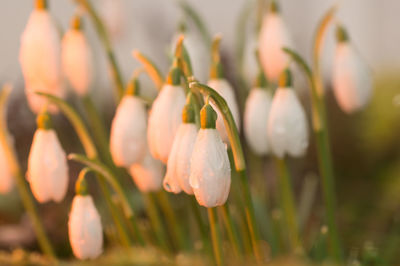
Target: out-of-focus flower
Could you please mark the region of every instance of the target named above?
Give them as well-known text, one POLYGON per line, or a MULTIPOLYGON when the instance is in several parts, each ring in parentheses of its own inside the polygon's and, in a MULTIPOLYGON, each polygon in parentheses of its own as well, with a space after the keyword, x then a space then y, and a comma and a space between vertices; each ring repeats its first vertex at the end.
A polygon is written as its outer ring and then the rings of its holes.
POLYGON ((186 100, 184 91, 180 84, 180 73, 177 72, 178 70, 177 66, 173 66, 170 72, 167 84, 164 85, 159 94, 153 103, 149 116, 147 135, 148 143, 150 151, 153 157, 160 160, 165 164, 167 163, 169 154, 172 147, 172 144, 177 130, 182 121, 181 116, 184 105, 186 100))
MULTIPOLYGON (((6 155, 3 146, 0 145, 0 194, 5 194, 11 191, 14 186, 14 179, 7 156, 6 155)), ((13 145, 13 139, 10 139, 10 140, 13 145)))
POLYGON ((130 175, 132 176, 133 180, 138 188, 142 192, 149 192, 158 191, 162 188, 163 173, 164 169, 163 164, 159 161, 153 158, 151 154, 147 151, 145 156, 142 162, 131 165, 129 169, 130 175))
POLYGON ((122 99, 116 111, 116 113, 111 125, 110 148, 111 153, 114 163, 118 166, 128 167, 135 163, 139 163, 144 158, 147 148, 146 138, 147 122, 147 113, 145 103, 137 96, 139 88, 138 80, 135 77, 129 84, 126 95, 122 99))
POLYGON ((372 93, 372 87, 371 74, 366 65, 359 56, 350 44, 347 33, 343 27, 339 26, 337 30, 337 43, 333 69, 333 84, 334 94, 339 105, 342 110, 347 113, 351 113, 362 109, 370 100, 372 93))
POLYGON ((282 50, 283 47, 287 47, 291 45, 291 41, 285 24, 279 12, 276 1, 272 1, 268 13, 264 17, 259 37, 259 50, 260 60, 267 78, 272 81, 277 82, 280 75, 287 65, 288 63, 288 57, 282 50))
POLYGON ((231 172, 229 160, 225 144, 222 141, 216 127, 217 114, 209 104, 206 104, 201 111, 201 128, 199 131, 192 154, 191 161, 191 172, 189 180, 195 196, 199 204, 209 208, 223 205, 226 201, 229 195, 231 179, 231 172))
MULTIPOLYGON (((34 92, 38 91, 52 94, 61 97, 65 96, 62 82, 61 61, 61 45, 59 33, 55 24, 42 1, 37 1, 36 9, 32 11, 24 31, 21 37, 21 41, 19 58, 25 82, 25 90, 29 105, 33 112, 38 113, 46 103, 46 99, 35 94, 34 92)), ((50 104, 49 111, 56 112, 57 108, 50 104)))
POLYGON ((295 92, 292 87, 292 80, 290 71, 287 68, 282 74, 279 88, 276 91, 271 106, 267 129, 269 142, 272 151, 277 157, 282 158, 287 154, 294 157, 299 157, 305 154, 308 146, 308 126, 305 112, 298 99, 295 92))
POLYGON ((249 95, 246 101, 244 115, 244 131, 246 139, 251 148, 256 154, 260 155, 264 155, 268 154, 269 150, 269 146, 267 134, 267 128, 272 99, 271 92, 267 88, 267 83, 264 75, 261 71, 257 79, 256 86, 251 90, 249 95))
POLYGON ((27 178, 30 184, 31 189, 38 202, 43 203, 52 200, 59 202, 63 199, 67 191, 68 183, 68 168, 66 155, 60 144, 55 131, 51 127, 50 115, 45 112, 39 115, 37 120, 38 128, 34 135, 31 148, 29 155, 28 162, 27 178))
POLYGON ((102 226, 99 214, 90 195, 79 195, 79 194, 74 197, 71 210, 69 216, 68 228, 69 230, 69 240, 74 254, 77 258, 82 260, 87 259, 93 259, 99 256, 103 250, 103 237, 102 226))
POLYGON ((126 20, 126 16, 123 1, 119 0, 101 0, 101 16, 108 31, 113 39, 116 40, 121 37, 123 33, 126 20))
POLYGON ((62 62, 63 70, 72 87, 78 95, 83 96, 87 94, 91 85, 93 68, 92 63, 92 52, 87 40, 81 28, 82 26, 80 17, 76 16, 72 19, 71 28, 66 32, 62 40, 62 62))
POLYGON ((188 96, 188 102, 185 106, 182 116, 183 123, 180 126, 175 137, 169 158, 168 157, 167 171, 163 183, 166 190, 174 193, 178 193, 182 190, 188 194, 193 194, 193 190, 189 183, 190 170, 191 164, 190 160, 197 136, 198 129, 195 123, 195 112, 190 102, 190 96, 188 96))

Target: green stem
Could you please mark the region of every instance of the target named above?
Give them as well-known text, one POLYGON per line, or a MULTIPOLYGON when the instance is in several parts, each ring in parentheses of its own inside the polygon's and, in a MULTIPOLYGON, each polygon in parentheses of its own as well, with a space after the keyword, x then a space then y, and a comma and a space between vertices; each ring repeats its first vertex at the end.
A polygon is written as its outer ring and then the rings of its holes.
POLYGON ((213 246, 215 260, 217 265, 222 265, 224 264, 223 259, 223 254, 221 238, 220 230, 218 224, 217 218, 217 214, 215 208, 208 208, 208 215, 211 233, 211 235, 213 246))
POLYGON ((139 61, 143 66, 147 73, 150 77, 156 86, 158 90, 162 90, 161 89, 164 84, 164 79, 160 71, 152 61, 147 57, 140 52, 136 50, 135 49, 132 53, 133 57, 139 61))
POLYGON ((288 231, 289 240, 291 248, 291 252, 295 252, 299 249, 301 249, 300 238, 296 212, 293 193, 293 189, 291 183, 289 170, 286 163, 285 159, 276 158, 276 162, 279 173, 279 184, 281 203, 281 207, 284 213, 285 218, 288 231))
POLYGON ((225 205, 219 207, 220 211, 222 212, 225 225, 228 235, 229 238, 231 242, 235 255, 238 259, 241 259, 242 249, 240 245, 237 229, 235 226, 227 204, 223 204, 225 205))
POLYGON ((124 92, 124 87, 123 82, 122 75, 118 66, 115 55, 113 51, 112 45, 106 29, 104 25, 96 11, 93 6, 90 2, 90 0, 75 0, 79 3, 86 9, 90 16, 94 25, 98 35, 102 43, 106 53, 109 62, 113 80, 117 91, 117 98, 119 102, 123 96, 124 92))
POLYGON ((142 245, 144 245, 144 239, 141 233, 138 229, 137 222, 135 217, 134 212, 125 193, 121 186, 117 180, 117 177, 113 175, 112 171, 105 165, 96 160, 92 160, 87 157, 83 155, 75 154, 71 154, 67 157, 71 160, 75 160, 84 164, 88 167, 102 176, 103 176, 105 181, 107 181, 117 194, 121 202, 125 216, 131 221, 138 241, 142 245))
MULTIPOLYGON (((39 92, 37 94, 47 98, 51 102, 59 107, 60 109, 69 120, 78 136, 87 156, 92 159, 97 159, 98 155, 97 150, 87 129, 84 123, 78 114, 73 107, 63 100, 53 95, 39 92)), ((115 224, 120 236, 121 241, 126 245, 127 234, 127 230, 124 228, 121 216, 115 207, 113 201, 112 203, 111 194, 107 185, 103 179, 99 177, 99 184, 115 224)))
POLYGON ((252 201, 248 178, 246 171, 246 166, 242 147, 240 141, 238 131, 231 112, 224 98, 211 88, 194 80, 193 76, 187 79, 191 81, 189 87, 194 91, 198 90, 203 94, 210 97, 220 111, 224 119, 225 128, 227 129, 228 135, 232 150, 236 169, 241 181, 243 195, 245 202, 245 210, 247 223, 253 248, 254 255, 259 262, 262 260, 259 245, 259 237, 258 228, 256 224, 253 202, 252 201))
POLYGON ((203 220, 201 214, 200 208, 194 196, 189 196, 190 198, 190 202, 191 208, 192 208, 196 223, 197 223, 203 242, 204 247, 205 251, 209 245, 208 233, 208 229, 206 224, 203 220))
POLYGON ((43 252, 52 259, 56 259, 55 253, 47 235, 46 234, 43 224, 33 199, 21 170, 14 147, 10 141, 12 138, 7 128, 6 116, 7 104, 8 98, 11 92, 11 86, 5 85, 0 94, 0 141, 9 165, 16 182, 22 202, 31 220, 40 246, 43 252))

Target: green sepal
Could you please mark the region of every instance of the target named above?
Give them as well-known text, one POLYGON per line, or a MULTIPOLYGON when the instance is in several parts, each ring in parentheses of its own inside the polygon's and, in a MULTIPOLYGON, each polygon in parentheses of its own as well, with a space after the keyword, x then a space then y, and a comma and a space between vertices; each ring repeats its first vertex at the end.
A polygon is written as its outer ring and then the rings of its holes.
POLYGON ((49 130, 53 128, 53 126, 50 114, 46 111, 43 111, 38 115, 36 120, 38 129, 49 130))
POLYGON ((200 118, 201 128, 204 129, 215 129, 216 127, 217 114, 215 110, 213 109, 211 105, 207 103, 202 108, 200 112, 200 118))
POLYGON ((85 168, 83 169, 82 169, 77 180, 75 184, 75 191, 76 195, 79 195, 84 196, 88 195, 88 185, 86 179, 85 180, 86 175, 90 170, 89 168, 85 168))
POLYGON ((212 63, 210 70, 210 79, 220 79, 224 78, 224 74, 222 64, 219 62, 215 63, 212 63))
POLYGON ((125 94, 126 95, 134 96, 138 96, 140 93, 140 83, 138 79, 139 78, 132 78, 129 82, 126 89, 125 94))
POLYGON ((196 123, 196 115, 193 100, 194 102, 194 94, 193 96, 192 92, 189 92, 186 99, 186 104, 183 109, 182 114, 182 122, 185 123, 196 123))
POLYGON ((269 10, 271 13, 279 13, 280 9, 278 3, 277 4, 276 0, 272 0, 270 3, 269 10))
POLYGON ((263 71, 261 70, 260 70, 256 78, 255 87, 258 88, 267 88, 269 84, 268 85, 268 80, 267 80, 263 71))
POLYGON ((35 8, 38 10, 47 10, 48 8, 48 4, 47 0, 36 0, 35 3, 35 8))
POLYGON ((346 42, 350 41, 349 40, 349 36, 346 30, 342 25, 338 25, 336 29, 336 38, 337 42, 341 43, 346 42))
POLYGON ((283 88, 292 87, 293 85, 293 81, 292 74, 289 68, 286 68, 282 73, 279 80, 279 87, 283 88))
POLYGON ((83 28, 82 21, 81 17, 78 15, 74 15, 71 20, 70 25, 71 29, 78 30, 78 31, 82 29, 83 28))

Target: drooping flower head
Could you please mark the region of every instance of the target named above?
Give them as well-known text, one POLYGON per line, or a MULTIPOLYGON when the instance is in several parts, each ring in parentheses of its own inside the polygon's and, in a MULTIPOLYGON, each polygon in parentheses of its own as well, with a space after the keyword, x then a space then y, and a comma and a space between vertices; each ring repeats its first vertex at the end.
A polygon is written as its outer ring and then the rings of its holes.
MULTIPOLYGON (((23 33, 22 32, 19 58, 25 82, 25 90, 29 105, 32 111, 36 113, 40 112, 48 100, 35 94, 34 92, 38 91, 52 94, 61 97, 65 96, 62 82, 61 61, 61 43, 59 33, 55 24, 47 10, 46 0, 36 0, 36 8, 32 11, 27 24, 23 33)), ((57 108, 53 105, 49 105, 49 111, 56 112, 57 108)))
POLYGON ((85 168, 81 173, 76 184, 76 194, 73 200, 68 223, 69 240, 74 254, 77 258, 82 260, 87 259, 93 259, 99 256, 103 250, 103 231, 100 216, 95 206, 92 198, 87 191, 87 185, 84 177, 87 171, 85 168))
POLYGON ((254 152, 259 155, 264 155, 268 154, 270 149, 268 141, 267 132, 267 127, 268 121, 272 100, 272 96, 270 91, 268 87, 268 83, 261 68, 256 79, 254 87, 250 92, 248 97, 246 101, 244 115, 244 131, 246 139, 249 145, 254 152))
POLYGON ((189 181, 195 196, 199 204, 205 207, 210 208, 222 205, 225 203, 229 195, 231 179, 231 171, 226 146, 222 141, 216 127, 217 114, 210 104, 206 104, 201 111, 201 128, 198 133, 192 154, 191 161, 191 172, 189 181))
POLYGON ((167 170, 163 183, 166 190, 170 192, 177 193, 181 192, 181 190, 188 194, 193 194, 193 190, 189 183, 189 180, 191 165, 190 161, 192 153, 197 136, 198 128, 195 122, 195 112, 192 101, 193 94, 189 93, 187 99, 187 103, 184 108, 182 114, 182 123, 178 130, 173 143, 170 155, 168 159, 167 170))
POLYGON ((274 82, 278 82, 279 77, 287 65, 288 63, 288 56, 281 49, 291 45, 290 37, 285 24, 279 12, 278 6, 275 0, 273 0, 270 5, 269 11, 267 13, 264 17, 259 37, 259 42, 260 60, 263 66, 264 72, 269 80, 274 82))
POLYGON ((80 17, 76 15, 73 18, 71 22, 71 27, 65 34, 62 40, 62 65, 65 76, 66 76, 75 92, 80 96, 85 96, 89 91, 92 80, 93 69, 92 62, 92 53, 91 48, 82 29, 82 22, 80 17))
POLYGON ((159 94, 153 103, 149 116, 147 135, 148 143, 150 151, 153 157, 160 160, 165 164, 167 163, 169 154, 171 149, 174 138, 182 119, 181 118, 182 111, 185 104, 185 94, 180 81, 181 74, 178 65, 177 59, 176 58, 167 78, 167 83, 162 88, 159 94))
MULTIPOLYGON (((221 38, 222 37, 218 36, 214 39, 212 50, 212 62, 210 70, 210 79, 207 85, 219 93, 226 101, 230 110, 231 110, 233 116, 238 130, 240 130, 240 117, 239 110, 235 96, 234 90, 227 80, 224 77, 222 65, 220 59, 219 46, 221 38)), ((220 134, 223 141, 228 144, 229 142, 227 131, 226 131, 222 115, 220 113, 218 109, 217 111, 218 117, 216 127, 220 134)), ((216 107, 212 104, 211 104, 214 108, 216 107)))
POLYGON ((342 26, 338 26, 337 31, 337 43, 333 69, 333 84, 334 94, 339 105, 342 110, 347 113, 352 113, 361 109, 369 102, 372 94, 372 85, 371 74, 366 65, 351 45, 349 41, 349 37, 346 31, 342 26))
POLYGON ((117 166, 128 167, 135 163, 140 163, 143 159, 146 153, 147 147, 146 139, 147 123, 147 111, 144 101, 138 97, 139 91, 139 82, 136 76, 130 81, 125 95, 117 108, 116 113, 111 125, 110 146, 110 151, 114 162, 117 166))
POLYGON ((303 156, 307 150, 309 137, 307 119, 303 108, 300 103, 292 86, 292 78, 290 70, 286 69, 282 74, 279 86, 275 93, 272 103, 269 117, 267 130, 269 142, 272 151, 277 157, 282 158, 286 155, 297 157, 303 156))
POLYGON ((57 137, 56 132, 52 128, 50 115, 45 111, 38 116, 37 123, 38 128, 34 135, 28 159, 28 167, 26 175, 30 185, 33 194, 39 203, 44 203, 52 200, 59 202, 63 199, 67 191, 68 183, 68 168, 66 155, 57 137))

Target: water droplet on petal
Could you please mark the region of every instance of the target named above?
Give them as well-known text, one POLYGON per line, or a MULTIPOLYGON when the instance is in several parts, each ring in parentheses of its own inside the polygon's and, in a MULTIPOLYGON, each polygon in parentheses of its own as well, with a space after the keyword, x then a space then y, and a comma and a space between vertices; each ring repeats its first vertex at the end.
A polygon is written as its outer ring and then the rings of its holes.
POLYGON ((195 177, 190 176, 189 182, 190 186, 194 189, 198 189, 199 187, 199 183, 197 178, 195 177))

